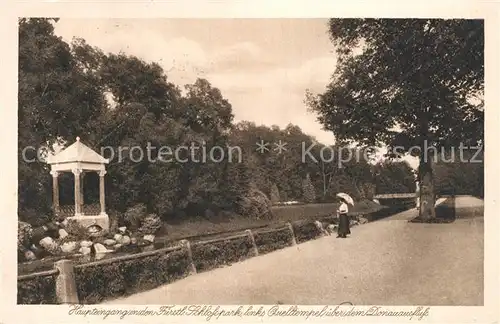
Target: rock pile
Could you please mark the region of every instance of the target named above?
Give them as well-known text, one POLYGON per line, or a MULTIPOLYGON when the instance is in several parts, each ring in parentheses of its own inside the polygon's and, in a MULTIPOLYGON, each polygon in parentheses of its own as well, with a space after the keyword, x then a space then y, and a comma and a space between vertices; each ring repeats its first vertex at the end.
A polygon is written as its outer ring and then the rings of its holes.
POLYGON ((128 231, 126 227, 119 227, 116 233, 106 233, 99 226, 95 225, 91 226, 83 231, 79 231, 79 235, 73 234, 70 228, 66 229, 58 224, 56 228, 53 224, 43 226, 39 228, 33 228, 30 224, 26 223, 20 222, 18 236, 18 253, 20 261, 31 261, 49 256, 80 255, 88 255, 92 254, 99 255, 117 251, 121 251, 126 247, 130 246, 141 247, 153 246, 155 235, 151 234, 142 235, 138 238, 128 231))

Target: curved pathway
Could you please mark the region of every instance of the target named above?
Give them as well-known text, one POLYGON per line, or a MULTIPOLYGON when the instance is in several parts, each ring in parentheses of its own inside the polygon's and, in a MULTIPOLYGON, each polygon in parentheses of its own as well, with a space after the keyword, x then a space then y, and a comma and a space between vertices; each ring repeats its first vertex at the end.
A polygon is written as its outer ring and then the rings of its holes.
MULTIPOLYGON (((334 236, 329 236, 254 258, 226 267, 195 275, 152 290, 109 302, 107 304, 307 304, 328 304, 333 305, 348 301, 356 305, 483 305, 483 215, 457 220, 450 224, 429 224, 409 223, 408 220, 416 216, 416 210, 410 210, 385 219, 352 228, 352 236, 346 239, 338 239, 334 236)), ((465 197, 457 197, 457 207, 470 205, 465 197)))

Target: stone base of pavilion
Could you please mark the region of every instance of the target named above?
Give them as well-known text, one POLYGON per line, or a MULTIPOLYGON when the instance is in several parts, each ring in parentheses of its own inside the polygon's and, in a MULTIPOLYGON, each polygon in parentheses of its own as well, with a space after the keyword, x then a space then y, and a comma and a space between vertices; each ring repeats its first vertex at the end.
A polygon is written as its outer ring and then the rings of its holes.
POLYGON ((71 220, 76 221, 79 225, 84 227, 87 228, 93 225, 96 225, 106 230, 110 228, 110 222, 109 217, 108 215, 104 213, 105 214, 93 215, 81 215, 68 217, 65 219, 69 221, 71 220))

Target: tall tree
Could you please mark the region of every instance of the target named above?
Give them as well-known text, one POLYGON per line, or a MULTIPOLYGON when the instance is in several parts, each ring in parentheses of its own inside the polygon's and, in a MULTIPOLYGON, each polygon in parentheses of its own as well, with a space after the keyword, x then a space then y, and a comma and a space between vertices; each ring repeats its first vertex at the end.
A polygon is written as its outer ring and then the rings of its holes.
POLYGON ((374 171, 374 176, 376 191, 379 194, 406 193, 414 193, 416 188, 415 178, 413 170, 407 162, 401 161, 386 160, 377 164, 373 167, 374 171))
POLYGON ((274 184, 271 186, 270 199, 272 204, 277 204, 281 201, 280 196, 279 190, 276 184, 274 184))
POLYGON ((398 147, 397 155, 406 153, 414 146, 420 147, 418 151, 413 149, 410 153, 420 157, 418 177, 421 184, 421 199, 420 218, 428 220, 435 218, 433 178, 431 159, 427 157, 427 147, 449 147, 464 142, 472 146, 483 142, 484 111, 483 106, 484 76, 484 24, 482 20, 406 19, 330 19, 329 24, 329 33, 337 52, 338 63, 331 82, 324 93, 318 95, 308 94, 308 104, 319 116, 319 120, 327 130, 333 131, 338 139, 355 141, 362 144, 372 145, 384 143, 392 148, 398 147))
POLYGON ((91 133, 106 106, 99 84, 93 76, 85 71, 75 58, 69 45, 54 34, 53 19, 30 19, 19 19, 19 55, 18 134, 19 210, 21 219, 36 222, 42 219, 43 215, 50 212, 51 202, 50 178, 47 165, 36 157, 35 151, 29 147, 46 151, 52 151, 54 143, 66 140, 74 141, 75 137, 91 133))
POLYGON ((310 176, 308 173, 303 181, 303 200, 307 203, 312 203, 315 201, 316 197, 315 189, 311 181, 310 176))

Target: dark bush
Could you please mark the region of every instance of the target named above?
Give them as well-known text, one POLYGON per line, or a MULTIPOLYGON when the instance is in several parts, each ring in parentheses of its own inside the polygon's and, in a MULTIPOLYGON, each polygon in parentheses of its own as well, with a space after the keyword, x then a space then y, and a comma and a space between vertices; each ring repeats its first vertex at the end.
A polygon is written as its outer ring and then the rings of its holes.
POLYGON ((321 233, 316 226, 313 221, 308 221, 306 222, 296 222, 292 223, 297 243, 301 243, 307 241, 317 238, 321 235, 321 233))
POLYGON ((158 254, 112 263, 99 264, 88 266, 75 267, 75 275, 80 303, 85 304, 93 304, 98 303, 105 299, 121 297, 136 293, 142 291, 148 290, 184 277, 188 272, 188 263, 187 256, 185 251, 174 251, 163 254, 158 254))
POLYGON ((292 234, 289 228, 287 227, 273 232, 254 233, 255 241, 260 255, 261 254, 265 254, 286 247, 290 246, 292 241, 292 234))
POLYGON ((203 243, 191 245, 194 263, 198 272, 206 271, 223 265, 228 265, 251 257, 253 252, 253 247, 249 237, 245 236, 240 238, 229 239, 203 244, 203 243))
POLYGON ((261 191, 256 189, 251 189, 246 196, 240 198, 238 205, 236 210, 239 214, 249 218, 256 219, 273 219, 273 212, 271 200, 261 191))
POLYGON ((147 207, 143 204, 137 204, 132 207, 128 208, 125 213, 124 216, 125 225, 127 225, 128 226, 130 230, 135 231, 140 228, 141 223, 147 216, 147 207))
POLYGON ((55 287, 55 276, 44 276, 42 277, 36 277, 32 279, 26 280, 18 280, 17 285, 17 304, 55 304, 57 303, 55 287))

